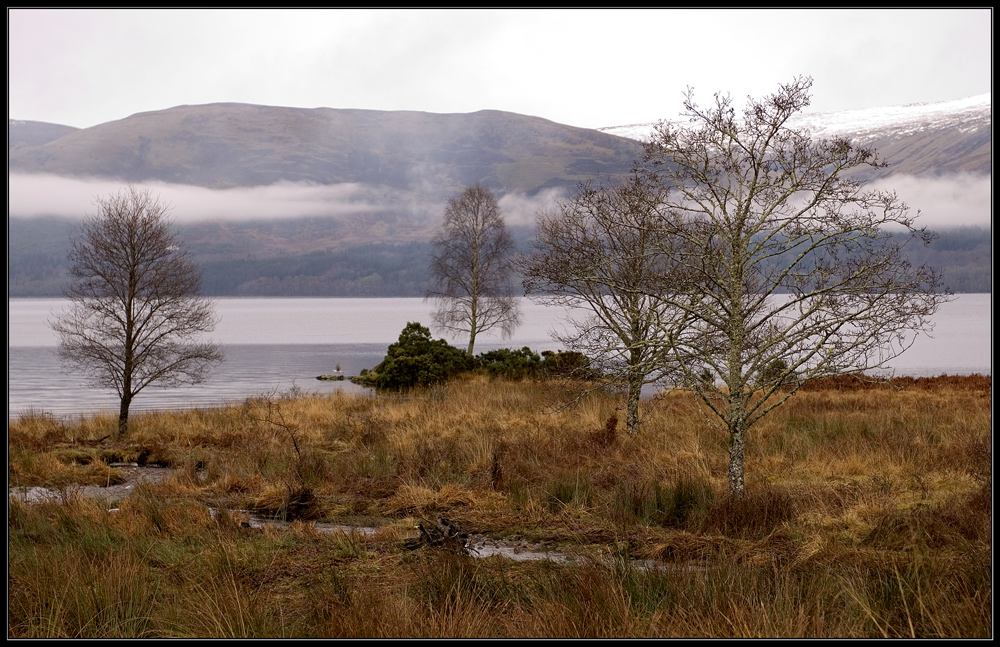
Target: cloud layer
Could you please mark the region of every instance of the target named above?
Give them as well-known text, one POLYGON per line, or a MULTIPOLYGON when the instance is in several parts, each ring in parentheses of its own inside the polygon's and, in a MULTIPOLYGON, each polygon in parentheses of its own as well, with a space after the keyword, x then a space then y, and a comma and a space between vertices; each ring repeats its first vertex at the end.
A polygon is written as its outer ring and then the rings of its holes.
MULTIPOLYGON (((271 185, 247 188, 216 190, 195 186, 161 183, 142 183, 137 186, 149 189, 171 207, 171 217, 178 223, 225 220, 249 220, 318 217, 348 218, 353 216, 383 212, 394 213, 420 224, 435 224, 443 215, 444 203, 413 192, 398 191, 384 187, 350 183, 328 185, 282 182, 271 185)), ((81 218, 95 214, 95 199, 118 191, 123 185, 117 180, 70 178, 50 175, 10 174, 8 186, 8 214, 15 217, 53 216, 71 218, 81 218)), ((509 225, 532 225, 538 210, 550 207, 563 195, 559 190, 550 190, 533 197, 510 193, 500 198, 500 207, 509 225)))
MULTIPOLYGON (((200 187, 160 183, 141 184, 156 193, 172 207, 171 216, 180 223, 214 220, 244 220, 324 216, 342 218, 369 213, 392 212, 424 224, 435 224, 443 215, 444 203, 425 199, 421 195, 352 183, 329 185, 286 183, 251 188, 215 190, 200 187)), ((991 226, 991 176, 955 175, 946 177, 893 176, 870 184, 868 188, 895 191, 912 209, 921 211, 918 223, 933 229, 960 226, 991 226)), ((10 174, 9 178, 8 214, 17 217, 52 216, 79 218, 95 214, 94 199, 120 190, 121 183, 113 180, 68 178, 48 175, 10 174)), ((565 194, 557 189, 530 196, 509 193, 500 199, 501 209, 509 225, 532 225, 539 210, 552 207, 565 194)))
POLYGON ((897 175, 870 183, 867 188, 896 192, 911 209, 921 211, 916 225, 936 229, 964 226, 991 227, 992 179, 990 175, 959 174, 939 177, 920 177, 897 175))

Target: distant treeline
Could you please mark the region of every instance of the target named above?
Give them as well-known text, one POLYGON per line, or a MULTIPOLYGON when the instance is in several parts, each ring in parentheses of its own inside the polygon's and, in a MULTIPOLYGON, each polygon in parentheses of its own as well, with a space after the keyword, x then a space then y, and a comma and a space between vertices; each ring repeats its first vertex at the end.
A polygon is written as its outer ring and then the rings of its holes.
POLYGON ((956 293, 990 293, 992 272, 992 239, 991 228, 971 227, 960 227, 952 229, 937 231, 938 237, 928 246, 910 245, 905 248, 905 252, 914 265, 928 265, 942 270, 944 287, 956 293))
MULTIPOLYGON (((428 268, 431 250, 429 242, 369 243, 343 249, 303 254, 287 253, 253 259, 246 255, 227 257, 215 250, 212 256, 198 259, 203 271, 203 293, 209 296, 314 296, 337 297, 423 297, 430 277, 428 268)), ((10 297, 60 297, 66 280, 66 254, 73 227, 69 221, 54 219, 9 219, 8 288, 10 297)), ((904 250, 915 265, 927 264, 942 270, 946 287, 956 293, 991 292, 992 246, 991 228, 960 227, 939 231, 937 239, 929 246, 909 245, 904 250)), ((527 248, 527 231, 514 235, 523 248, 527 248)))
POLYGON ((8 218, 8 297, 43 297, 60 296, 67 279, 67 255, 75 223, 71 220, 60 218, 8 218))
POLYGON ((285 296, 364 297, 422 296, 429 279, 430 243, 413 242, 405 244, 367 244, 341 251, 317 252, 304 255, 290 255, 261 259, 221 260, 203 263, 203 293, 209 296, 285 296))

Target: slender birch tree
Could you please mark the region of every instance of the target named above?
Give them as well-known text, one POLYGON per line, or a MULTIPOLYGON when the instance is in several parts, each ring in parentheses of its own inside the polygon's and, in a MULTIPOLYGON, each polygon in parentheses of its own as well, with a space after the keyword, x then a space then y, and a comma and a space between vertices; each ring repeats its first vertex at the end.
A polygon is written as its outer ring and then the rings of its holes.
POLYGON ((637 168, 625 180, 600 187, 593 181, 583 184, 575 196, 538 216, 535 249, 523 262, 524 288, 535 301, 572 308, 583 316, 572 321, 569 331, 554 336, 568 348, 585 354, 606 385, 620 385, 626 392, 626 429, 633 434, 640 430, 639 404, 643 386, 663 381, 675 372, 665 339, 666 321, 678 313, 662 295, 679 288, 684 278, 677 274, 670 246, 673 239, 671 215, 664 209, 665 196, 656 178, 637 168))
POLYGON ((744 494, 744 459, 748 432, 761 418, 788 399, 802 381, 817 377, 881 368, 911 345, 917 333, 931 329, 930 317, 948 296, 940 291, 940 274, 929 267, 913 267, 901 252, 903 244, 928 244, 932 237, 895 193, 865 189, 857 171, 885 166, 873 149, 844 138, 813 140, 807 132, 793 128, 790 120, 810 104, 811 77, 798 78, 762 100, 749 99, 740 116, 728 96, 716 95, 714 105, 705 109, 696 104, 689 88, 684 104, 688 124, 659 123, 646 149, 646 161, 655 168, 670 189, 663 204, 683 222, 672 231, 683 240, 665 251, 697 279, 685 283, 691 290, 661 294, 667 304, 686 313, 669 320, 661 336, 689 385, 730 437, 728 479, 732 494, 744 494))
POLYGON ((444 222, 432 242, 433 248, 430 266, 433 281, 426 297, 435 301, 436 306, 432 316, 435 326, 448 332, 469 335, 468 354, 472 356, 476 339, 480 333, 498 329, 504 338, 508 338, 520 323, 521 317, 513 281, 516 245, 503 219, 497 199, 488 188, 478 184, 466 188, 461 194, 449 200, 445 209, 444 222))
POLYGON ((147 191, 130 186, 97 201, 98 214, 83 223, 69 253, 71 282, 64 292, 72 305, 49 324, 59 336, 58 354, 65 365, 80 372, 92 385, 114 389, 120 399, 117 436, 127 435, 130 405, 138 393, 150 385, 170 386, 199 383, 205 379, 211 366, 224 358, 217 345, 202 339, 202 335, 213 330, 216 322, 211 301, 199 297, 200 270, 172 233, 167 206, 147 191))

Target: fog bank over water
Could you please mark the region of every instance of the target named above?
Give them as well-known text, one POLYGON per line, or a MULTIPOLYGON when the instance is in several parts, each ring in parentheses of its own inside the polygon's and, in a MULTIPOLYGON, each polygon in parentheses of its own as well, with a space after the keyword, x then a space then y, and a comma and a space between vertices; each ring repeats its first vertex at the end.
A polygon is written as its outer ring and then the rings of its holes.
MULTIPOLYGON (((171 215, 179 224, 210 220, 253 220, 324 216, 346 218, 352 216, 389 211, 412 218, 415 224, 437 224, 442 218, 445 203, 418 193, 356 183, 325 185, 284 182, 258 187, 219 190, 187 185, 146 182, 137 185, 148 188, 172 206, 171 215)), ((895 176, 870 183, 866 188, 896 192, 913 211, 920 210, 919 225, 934 229, 962 226, 991 227, 992 179, 990 175, 963 174, 937 177, 895 176)), ((9 174, 8 215, 15 217, 50 216, 77 218, 94 214, 94 199, 117 191, 124 185, 120 180, 73 178, 49 175, 9 174)), ((509 225, 532 225, 539 210, 550 208, 567 195, 563 190, 553 189, 535 195, 509 194, 500 196, 500 206, 509 225)))
POLYGON ((960 174, 951 176, 921 177, 899 175, 874 181, 867 185, 866 189, 896 192, 914 213, 919 210, 918 226, 925 226, 931 230, 963 226, 992 227, 992 175, 960 174))
MULTIPOLYGON (((206 221, 262 220, 322 216, 340 218, 383 212, 394 212, 408 217, 419 223, 436 224, 442 217, 446 203, 420 193, 357 183, 345 183, 326 185, 286 182, 247 188, 219 189, 155 182, 141 182, 135 186, 148 189, 172 207, 170 215, 178 224, 206 221)), ((8 215, 15 217, 55 216, 75 219, 95 214, 94 199, 119 191, 125 183, 119 180, 95 178, 72 178, 63 176, 13 173, 8 176, 8 215)), ((565 194, 557 188, 531 196, 513 193, 500 196, 500 206, 509 225, 533 224, 538 210, 550 207, 565 194)))

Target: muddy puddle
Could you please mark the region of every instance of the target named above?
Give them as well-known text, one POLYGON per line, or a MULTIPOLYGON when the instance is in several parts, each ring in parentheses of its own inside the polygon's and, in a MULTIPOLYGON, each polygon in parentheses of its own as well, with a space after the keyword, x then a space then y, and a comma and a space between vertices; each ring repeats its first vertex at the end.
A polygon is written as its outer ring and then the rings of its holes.
POLYGON ((517 561, 549 560, 558 563, 568 563, 577 560, 575 556, 562 552, 549 549, 545 547, 516 540, 499 540, 475 535, 469 542, 469 554, 478 558, 484 558, 499 556, 517 561))
MULTIPOLYGON (((247 510, 227 510, 230 515, 245 527, 255 529, 261 529, 268 527, 283 529, 290 527, 294 523, 283 519, 259 515, 247 510)), ((310 525, 318 532, 327 533, 341 532, 346 533, 357 533, 363 535, 369 535, 377 533, 381 528, 377 526, 371 526, 309 521, 310 525)), ((209 507, 209 512, 213 519, 219 514, 220 509, 209 507)))
MULTIPOLYGON (((123 483, 105 486, 77 485, 58 490, 41 487, 8 487, 9 499, 34 504, 51 501, 56 502, 63 501, 72 496, 81 496, 104 502, 112 510, 126 498, 143 482, 155 483, 168 479, 173 471, 169 468, 163 467, 140 466, 133 463, 118 463, 110 466, 125 470, 128 479, 123 483)), ((569 563, 584 558, 564 550, 556 550, 546 545, 529 542, 516 537, 501 539, 492 538, 477 534, 473 534, 468 537, 467 553, 474 558, 488 558, 498 556, 516 561, 549 560, 558 563, 569 563)), ((257 529, 268 527, 287 528, 292 524, 285 520, 264 516, 245 510, 229 510, 229 514, 246 527, 257 529)), ((310 522, 318 532, 333 533, 339 532, 369 535, 377 533, 382 527, 374 525, 359 525, 330 522, 310 522)), ((219 513, 219 509, 208 507, 213 518, 219 513)), ((642 568, 650 567, 636 562, 642 568)))
MULTIPOLYGON (((123 500, 133 493, 138 486, 145 482, 156 483, 168 480, 172 473, 172 468, 153 466, 141 466, 135 463, 112 463, 108 466, 122 470, 127 476, 124 483, 103 486, 95 485, 72 485, 62 489, 51 489, 43 487, 9 487, 9 498, 31 504, 47 502, 59 502, 75 496, 81 496, 105 503, 112 510, 123 500)), ((229 510, 230 514, 248 527, 259 529, 268 526, 284 528, 291 524, 285 520, 266 517, 246 510, 229 510)), ((319 532, 357 532, 361 534, 372 534, 380 529, 375 526, 365 526, 317 522, 313 524, 319 532)), ((218 514, 219 509, 208 506, 210 514, 213 518, 218 514)))
POLYGON ((41 487, 25 487, 9 486, 9 499, 17 499, 30 504, 64 500, 69 496, 81 496, 112 504, 121 500, 130 495, 141 482, 157 482, 168 479, 172 471, 165 467, 140 466, 135 463, 112 463, 108 466, 123 470, 128 475, 124 483, 103 486, 95 485, 73 485, 57 490, 41 487))

